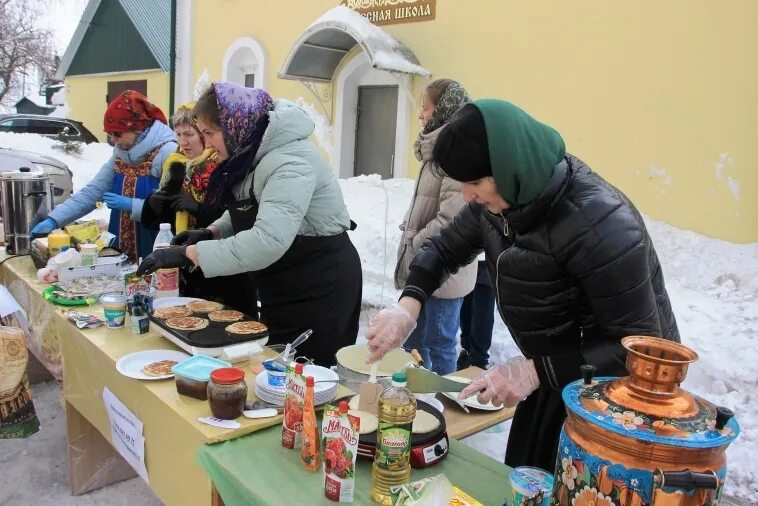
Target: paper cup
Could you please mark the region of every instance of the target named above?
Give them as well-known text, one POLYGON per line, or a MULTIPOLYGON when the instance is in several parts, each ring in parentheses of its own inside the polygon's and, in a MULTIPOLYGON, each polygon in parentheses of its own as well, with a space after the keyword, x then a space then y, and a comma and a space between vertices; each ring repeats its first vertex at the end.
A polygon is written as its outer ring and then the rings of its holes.
POLYGON ((523 466, 514 468, 511 473, 510 479, 513 496, 512 505, 530 504, 542 506, 549 506, 553 483, 553 475, 542 469, 534 467, 527 467, 523 466))
POLYGON ((125 325, 127 300, 126 296, 119 294, 106 294, 101 296, 100 301, 103 306, 106 325, 109 328, 121 328, 125 325))

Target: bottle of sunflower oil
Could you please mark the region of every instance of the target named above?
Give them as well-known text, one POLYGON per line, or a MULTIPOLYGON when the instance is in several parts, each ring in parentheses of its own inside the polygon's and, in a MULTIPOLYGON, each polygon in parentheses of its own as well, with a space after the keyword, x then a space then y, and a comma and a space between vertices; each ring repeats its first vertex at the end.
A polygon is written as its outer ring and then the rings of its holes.
POLYGON ((392 501, 389 490, 390 486, 397 485, 410 482, 410 457, 412 426, 416 411, 416 401, 411 391, 406 388, 407 378, 403 371, 392 375, 392 386, 381 394, 378 401, 377 414, 379 420, 378 425, 376 451, 372 471, 372 480, 371 493, 372 497, 378 504, 392 506, 392 501))

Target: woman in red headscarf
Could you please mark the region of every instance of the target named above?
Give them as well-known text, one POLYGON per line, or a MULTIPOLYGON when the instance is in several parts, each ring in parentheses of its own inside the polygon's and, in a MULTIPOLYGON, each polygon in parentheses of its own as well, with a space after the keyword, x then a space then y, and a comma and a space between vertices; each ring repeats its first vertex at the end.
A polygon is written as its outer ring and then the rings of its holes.
POLYGON ((62 227, 92 211, 98 201, 104 201, 111 210, 109 229, 116 237, 116 246, 134 261, 151 253, 157 229, 141 225, 142 210, 146 200, 158 187, 165 159, 178 148, 174 133, 168 126, 166 118, 161 110, 136 91, 126 90, 117 96, 109 105, 104 116, 104 130, 114 143, 113 154, 89 183, 60 205, 54 208, 46 219, 33 228, 32 234, 46 235, 56 228, 62 227))

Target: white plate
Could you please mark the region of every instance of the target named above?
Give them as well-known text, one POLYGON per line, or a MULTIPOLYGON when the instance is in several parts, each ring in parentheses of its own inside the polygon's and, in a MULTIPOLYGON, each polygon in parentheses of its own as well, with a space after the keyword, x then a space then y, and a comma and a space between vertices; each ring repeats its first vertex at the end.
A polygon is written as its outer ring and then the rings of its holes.
POLYGON ((153 299, 153 309, 164 307, 185 306, 189 302, 201 299, 189 297, 161 297, 153 299))
MULTIPOLYGON (((255 392, 256 397, 273 405, 280 407, 284 405, 284 396, 277 396, 269 394, 261 390, 256 385, 255 392)), ((314 405, 317 406, 324 404, 334 399, 336 395, 336 388, 335 390, 323 393, 318 397, 314 399, 314 405)))
MULTIPOLYGON (((476 409, 494 411, 502 409, 505 406, 494 406, 491 401, 486 404, 480 403, 477 399, 477 394, 465 399, 458 399, 458 392, 442 392, 443 395, 453 400, 460 400, 461 403, 468 407, 476 409)), ((473 381, 469 378, 454 376, 444 376, 447 378, 459 382, 467 384, 473 381)))
MULTIPOLYGON (((313 376, 315 382, 326 380, 335 380, 335 383, 316 383, 314 386, 314 396, 318 397, 319 393, 327 391, 336 387, 339 377, 336 372, 324 367, 315 365, 306 365, 303 372, 304 376, 313 376)), ((276 387, 269 385, 267 377, 267 372, 265 370, 256 376, 256 385, 262 390, 272 393, 280 393, 282 396, 284 392, 284 386, 280 387, 276 387)))
POLYGON ((174 376, 172 373, 160 376, 149 376, 141 371, 147 365, 151 363, 163 360, 171 360, 179 362, 190 357, 188 353, 172 350, 146 350, 127 355, 118 360, 116 364, 116 369, 123 375, 131 378, 143 380, 158 380, 170 378, 174 376))
POLYGON ((441 413, 444 411, 444 407, 443 403, 439 400, 435 398, 436 394, 432 393, 418 393, 414 394, 415 398, 431 405, 435 408, 441 413))

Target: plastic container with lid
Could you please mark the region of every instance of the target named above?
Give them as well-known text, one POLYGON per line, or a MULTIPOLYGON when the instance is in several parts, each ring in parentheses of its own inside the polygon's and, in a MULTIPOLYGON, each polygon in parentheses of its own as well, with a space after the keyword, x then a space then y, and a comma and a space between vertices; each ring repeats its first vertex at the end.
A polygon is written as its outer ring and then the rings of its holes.
POLYGON ((111 294, 105 294, 100 297, 100 303, 102 304, 107 327, 115 329, 124 327, 126 316, 126 310, 127 300, 125 295, 113 293, 111 294))
POLYGON ((521 466, 513 469, 510 475, 510 479, 513 496, 513 502, 510 504, 533 504, 537 506, 550 506, 551 494, 554 479, 553 475, 542 469, 535 467, 521 466))
POLYGON ((65 232, 61 229, 55 229, 47 236, 48 242, 48 248, 49 256, 52 257, 63 251, 63 247, 71 247, 70 238, 69 234, 65 232))
POLYGON ((81 257, 81 266, 95 266, 98 262, 98 246, 95 244, 81 244, 79 248, 80 253, 81 257))
POLYGON ((208 385, 211 373, 216 369, 232 367, 230 362, 204 355, 195 355, 173 366, 172 371, 175 377, 177 392, 180 394, 204 401, 208 399, 208 385))
POLYGON ((207 391, 208 399, 213 416, 217 418, 230 420, 235 419, 242 415, 247 395, 247 385, 244 379, 244 371, 231 367, 216 369, 210 373, 210 380, 207 391))

